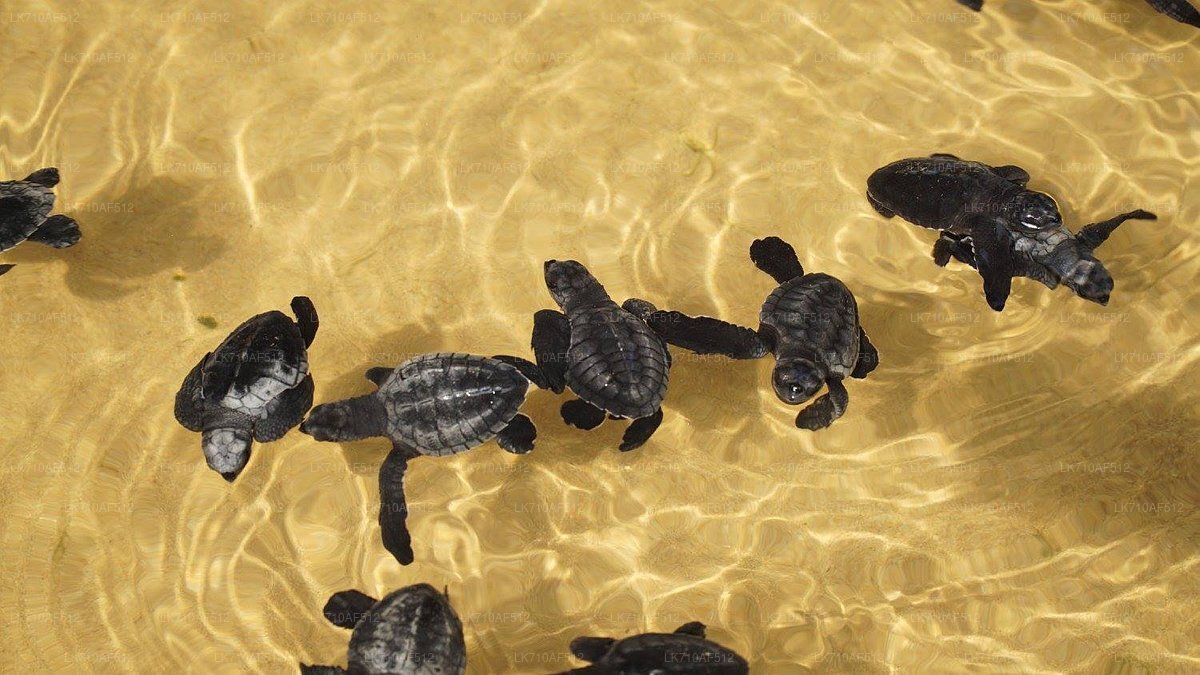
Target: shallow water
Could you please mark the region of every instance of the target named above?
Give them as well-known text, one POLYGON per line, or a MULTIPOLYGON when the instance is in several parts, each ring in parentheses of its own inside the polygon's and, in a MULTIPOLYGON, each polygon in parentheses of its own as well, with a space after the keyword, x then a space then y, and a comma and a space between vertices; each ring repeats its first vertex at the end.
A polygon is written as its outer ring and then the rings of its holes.
POLYGON ((417 581, 446 587, 465 622, 471 673, 550 672, 575 665, 565 648, 579 634, 622 635, 704 620, 712 638, 750 657, 754 672, 1193 672, 1200 671, 1197 341, 1196 175, 1200 164, 1200 37, 1134 0, 995 2, 979 17, 947 1, 744 3, 637 2, 587 10, 574 3, 314 4, 40 3, 6 0, 0 7, 0 169, 15 178, 47 164, 62 168, 59 209, 83 223, 83 243, 61 252, 26 244, 2 256, 18 266, 2 279, 0 553, 3 671, 293 672, 297 661, 344 664, 347 635, 319 615, 328 594, 351 586, 375 595, 417 581), (807 269, 835 274, 852 287, 884 363, 868 380, 851 382, 847 417, 819 435, 799 431, 766 386, 770 364, 677 356, 663 427, 639 452, 617 453, 621 422, 584 434, 558 422, 556 398, 536 392, 526 407, 541 429, 537 451, 519 459, 490 444, 455 458, 416 460, 407 481, 417 562, 403 569, 381 548, 373 512, 384 441, 324 445, 296 432, 258 450, 233 487, 205 468, 197 437, 173 422, 171 398, 187 370, 241 320, 309 294, 323 326, 310 352, 320 402, 368 391, 363 370, 428 351, 518 352, 526 348, 533 310, 549 306, 539 264, 550 257, 584 260, 613 294, 751 324, 772 282, 747 261, 748 243, 771 233, 794 242, 807 269), (862 196, 866 175, 886 161, 936 151, 1027 167, 1074 227, 1140 206, 1161 220, 1126 224, 1100 252, 1118 283, 1107 309, 1021 279, 1003 315, 988 310, 975 272, 932 265, 929 233, 876 216, 862 196))

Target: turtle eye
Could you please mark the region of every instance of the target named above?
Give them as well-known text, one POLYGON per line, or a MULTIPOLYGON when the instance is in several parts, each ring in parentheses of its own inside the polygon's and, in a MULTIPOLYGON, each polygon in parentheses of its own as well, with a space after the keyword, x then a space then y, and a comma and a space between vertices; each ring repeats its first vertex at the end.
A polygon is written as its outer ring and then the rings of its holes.
POLYGON ((802 391, 800 386, 793 384, 790 389, 791 394, 794 396, 798 396, 802 391))

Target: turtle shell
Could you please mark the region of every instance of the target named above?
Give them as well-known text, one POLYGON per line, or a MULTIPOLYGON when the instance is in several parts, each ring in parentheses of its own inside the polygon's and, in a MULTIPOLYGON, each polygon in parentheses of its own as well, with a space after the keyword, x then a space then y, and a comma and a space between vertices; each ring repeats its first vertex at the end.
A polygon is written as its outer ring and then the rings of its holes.
POLYGON ((876 170, 867 180, 867 191, 870 197, 897 215, 917 225, 931 229, 949 230, 955 227, 958 217, 964 212, 1001 204, 1009 197, 1021 191, 1019 186, 997 174, 991 167, 981 163, 943 157, 901 159, 876 170))
POLYGON ((466 653, 462 623, 446 597, 428 584, 418 584, 395 591, 376 603, 355 626, 350 640, 348 658, 349 672, 407 675, 461 675, 466 670, 466 653))
POLYGON ((45 221, 53 207, 55 200, 55 195, 51 189, 38 183, 23 181, 0 181, 0 251, 5 251, 24 241, 45 221))
POLYGON ((700 637, 675 633, 670 634, 648 633, 619 640, 604 657, 594 664, 613 673, 660 673, 664 675, 675 673, 703 673, 707 675, 747 675, 748 663, 737 653, 700 637))
POLYGON ((305 341, 296 323, 281 311, 272 311, 254 316, 237 327, 201 365, 201 389, 205 401, 258 418, 268 415, 268 404, 280 394, 299 385, 308 375, 308 365, 305 341))
POLYGON ((851 292, 840 280, 823 273, 814 273, 795 278, 781 285, 770 294, 761 308, 760 324, 774 332, 776 339, 776 356, 786 352, 794 345, 819 357, 832 375, 850 376, 859 352, 859 322, 857 304, 851 292))
POLYGON ((645 322, 609 301, 605 303, 575 310, 568 315, 571 331, 566 383, 581 399, 618 417, 634 419, 653 415, 661 406, 667 392, 669 356, 662 341, 645 322))
POLYGON ((490 441, 513 420, 525 399, 530 383, 516 368, 495 359, 462 353, 436 353, 416 357, 399 365, 381 385, 377 395, 381 397, 387 414, 388 436, 427 455, 443 456, 463 452, 490 441))

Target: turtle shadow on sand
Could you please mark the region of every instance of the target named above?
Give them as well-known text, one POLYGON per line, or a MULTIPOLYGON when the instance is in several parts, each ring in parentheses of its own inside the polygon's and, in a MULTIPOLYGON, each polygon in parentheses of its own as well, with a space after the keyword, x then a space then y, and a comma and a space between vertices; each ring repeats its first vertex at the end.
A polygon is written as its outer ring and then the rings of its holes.
POLYGON ((170 269, 198 270, 218 259, 225 247, 222 237, 197 232, 203 224, 201 178, 186 182, 167 177, 159 176, 130 187, 118 195, 100 193, 80 202, 64 204, 64 213, 79 221, 86 236, 67 254, 47 248, 27 246, 18 248, 7 262, 51 262, 62 259, 68 262, 66 281, 72 293, 79 297, 102 300, 119 298, 139 287, 145 277, 170 269))

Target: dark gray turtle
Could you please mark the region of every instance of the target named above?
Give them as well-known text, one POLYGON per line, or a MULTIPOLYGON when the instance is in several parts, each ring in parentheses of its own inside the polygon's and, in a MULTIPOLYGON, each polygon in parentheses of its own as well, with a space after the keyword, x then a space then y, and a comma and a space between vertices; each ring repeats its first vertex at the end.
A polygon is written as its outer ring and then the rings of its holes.
POLYGON ((323 611, 325 617, 336 626, 353 630, 348 649, 348 668, 300 665, 300 673, 316 675, 339 673, 350 673, 354 675, 461 675, 465 672, 467 659, 462 623, 445 595, 427 584, 417 584, 397 590, 378 601, 356 590, 342 591, 331 596, 323 611))
POLYGON ((1002 310, 1010 292, 1012 277, 1030 277, 1054 289, 1061 282, 1082 298, 1105 305, 1113 288, 1113 278, 1093 253, 1120 224, 1130 219, 1156 219, 1155 215, 1140 209, 1083 227, 1076 236, 1064 226, 1057 205, 1050 196, 1025 188, 1031 176, 1017 166, 994 167, 944 154, 935 154, 927 158, 913 158, 896 161, 874 172, 868 179, 867 197, 874 208, 885 217, 899 216, 919 226, 942 231, 932 250, 935 263, 945 267, 951 256, 976 268, 983 278, 986 301, 996 311, 1002 310))
POLYGON ((403 483, 408 461, 420 455, 443 456, 465 452, 495 438, 504 450, 518 455, 532 451, 537 431, 529 418, 519 412, 531 383, 546 386, 540 370, 532 362, 507 355, 491 358, 461 353, 434 353, 411 358, 395 368, 371 368, 365 376, 379 388, 367 395, 316 406, 300 428, 319 441, 350 441, 373 437, 386 437, 394 444, 379 473, 381 506, 379 518, 384 546, 404 566, 414 561, 410 536, 406 524, 407 511, 403 483))
POLYGON ((248 463, 253 440, 268 442, 279 439, 299 423, 312 405, 313 387, 306 351, 314 339, 318 326, 316 310, 309 298, 297 295, 290 303, 297 321, 277 310, 257 315, 238 326, 214 351, 207 354, 187 375, 175 399, 175 418, 187 429, 202 433, 202 446, 208 465, 231 483, 248 463))
MULTIPOLYGON (((71 247, 81 239, 81 232, 75 220, 64 215, 49 215, 56 199, 52 189, 60 180, 57 168, 43 168, 18 181, 0 181, 0 252, 6 251, 27 240, 58 248, 71 247)), ((12 270, 13 264, 0 265, 0 275, 12 270)))
POLYGON ((663 414, 661 408, 667 390, 670 356, 665 343, 643 319, 656 309, 645 300, 629 299, 621 307, 613 302, 601 284, 579 262, 549 260, 543 267, 549 292, 563 311, 543 310, 536 313, 532 344, 538 363, 551 389, 560 394, 567 386, 580 398, 565 403, 561 409, 562 417, 568 424, 584 430, 593 429, 603 422, 606 411, 613 419, 634 419, 624 434, 620 449, 628 452, 644 444, 661 424, 663 414))
POLYGON ((692 317, 676 311, 661 311, 650 315, 649 322, 668 343, 701 354, 719 354, 738 359, 756 359, 771 353, 777 358, 772 377, 773 389, 780 400, 790 405, 798 405, 810 399, 825 385, 829 392, 800 411, 796 419, 797 427, 814 430, 827 427, 845 412, 850 398, 842 381, 847 377, 864 378, 878 365, 878 353, 860 325, 856 300, 850 290, 838 279, 823 273, 805 274, 793 248, 777 236, 753 241, 750 251, 751 260, 780 284, 766 299, 760 311, 760 328, 756 331, 709 317, 692 317))
POLYGON ((646 633, 618 640, 604 637, 581 637, 572 641, 569 648, 575 657, 587 661, 593 665, 566 671, 559 675, 663 675, 676 674, 699 675, 745 675, 750 671, 747 661, 732 650, 705 639, 706 626, 699 622, 692 622, 679 627, 672 634, 646 633))
MULTIPOLYGON (((1157 11, 1179 22, 1200 28, 1200 12, 1186 0, 1144 0, 1157 11)), ((958 3, 976 11, 981 11, 985 0, 957 0, 958 3)))

